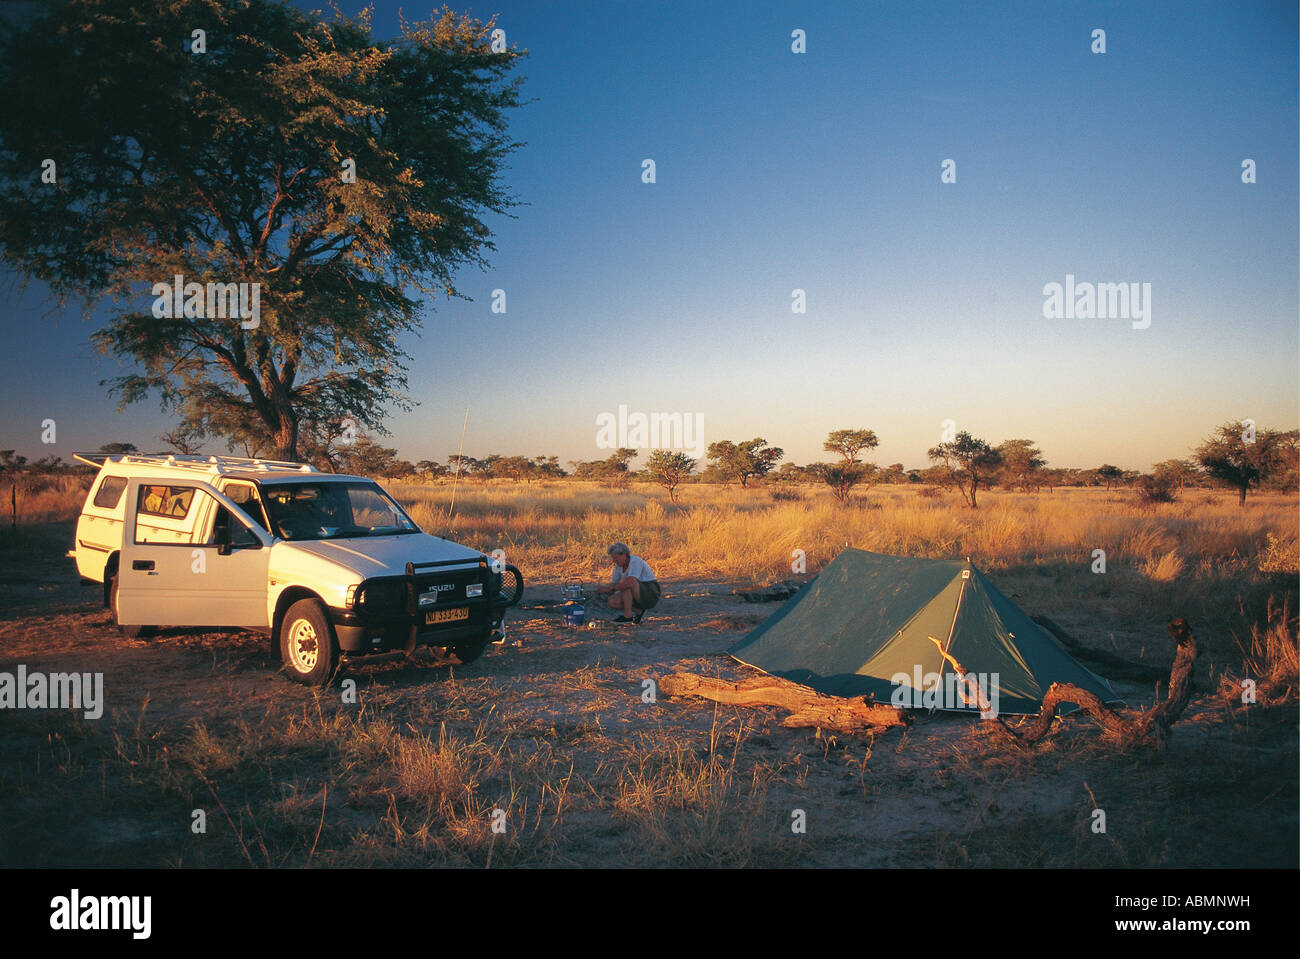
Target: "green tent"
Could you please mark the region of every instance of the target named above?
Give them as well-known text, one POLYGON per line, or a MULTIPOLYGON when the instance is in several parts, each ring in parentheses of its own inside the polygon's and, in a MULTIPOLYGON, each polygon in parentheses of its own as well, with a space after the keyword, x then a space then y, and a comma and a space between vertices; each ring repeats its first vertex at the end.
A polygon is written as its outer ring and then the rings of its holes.
POLYGON ((1107 681, 1075 661, 1058 642, 968 562, 900 557, 847 548, 769 618, 731 648, 730 653, 741 662, 832 695, 855 696, 871 694, 876 700, 910 708, 934 708, 996 713, 1038 713, 1045 691, 1055 682, 1076 684, 1107 702, 1117 701, 1107 681))

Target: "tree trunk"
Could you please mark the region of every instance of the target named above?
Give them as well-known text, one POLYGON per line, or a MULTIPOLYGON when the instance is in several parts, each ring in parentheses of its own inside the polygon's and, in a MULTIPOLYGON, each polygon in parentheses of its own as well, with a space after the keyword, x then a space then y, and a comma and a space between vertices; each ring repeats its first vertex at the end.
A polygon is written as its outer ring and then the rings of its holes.
POLYGON ((837 697, 820 694, 804 686, 774 676, 760 676, 738 683, 687 673, 678 673, 661 677, 657 688, 666 696, 692 696, 735 705, 770 705, 792 711, 780 724, 788 728, 814 727, 842 733, 882 732, 892 727, 906 725, 908 720, 902 712, 889 705, 872 702, 862 697, 837 697))
POLYGON ((1244 507, 1246 503, 1248 483, 1243 483, 1240 488, 1239 493, 1239 506, 1244 507))
POLYGON ((274 432, 277 458, 284 461, 297 462, 299 457, 297 447, 299 423, 297 417, 291 409, 283 408, 278 410, 278 423, 274 432))

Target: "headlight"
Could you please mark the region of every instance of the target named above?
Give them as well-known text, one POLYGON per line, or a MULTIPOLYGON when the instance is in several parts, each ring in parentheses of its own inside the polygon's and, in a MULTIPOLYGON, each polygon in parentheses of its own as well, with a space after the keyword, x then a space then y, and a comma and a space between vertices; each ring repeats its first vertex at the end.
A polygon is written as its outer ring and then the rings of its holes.
POLYGON ((479 583, 472 583, 467 585, 466 590, 466 597, 469 598, 481 597, 483 592, 483 584, 479 583))
POLYGON ((361 608, 372 610, 398 610, 404 607, 406 600, 405 582, 400 581, 378 581, 365 583, 365 589, 361 593, 361 608))

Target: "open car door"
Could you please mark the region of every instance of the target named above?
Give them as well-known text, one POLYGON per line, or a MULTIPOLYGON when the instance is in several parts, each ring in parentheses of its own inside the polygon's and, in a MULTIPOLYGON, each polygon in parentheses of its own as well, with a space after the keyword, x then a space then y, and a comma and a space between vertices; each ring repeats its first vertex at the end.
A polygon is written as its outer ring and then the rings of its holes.
POLYGON ((117 622, 124 626, 143 625, 204 626, 270 629, 267 573, 272 538, 233 501, 206 482, 188 479, 166 480, 131 479, 127 485, 122 548, 119 560, 116 607, 117 622), (149 520, 155 516, 189 522, 189 542, 149 542, 149 520))

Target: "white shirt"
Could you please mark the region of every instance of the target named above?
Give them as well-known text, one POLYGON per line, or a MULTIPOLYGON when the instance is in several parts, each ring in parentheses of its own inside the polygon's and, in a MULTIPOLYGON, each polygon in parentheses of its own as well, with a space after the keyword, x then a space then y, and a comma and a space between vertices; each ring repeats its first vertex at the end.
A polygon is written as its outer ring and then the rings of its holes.
POLYGON ((632 576, 639 582, 653 581, 655 578, 653 573, 643 559, 638 556, 631 556, 625 572, 617 563, 613 569, 611 584, 617 584, 624 575, 632 576))

